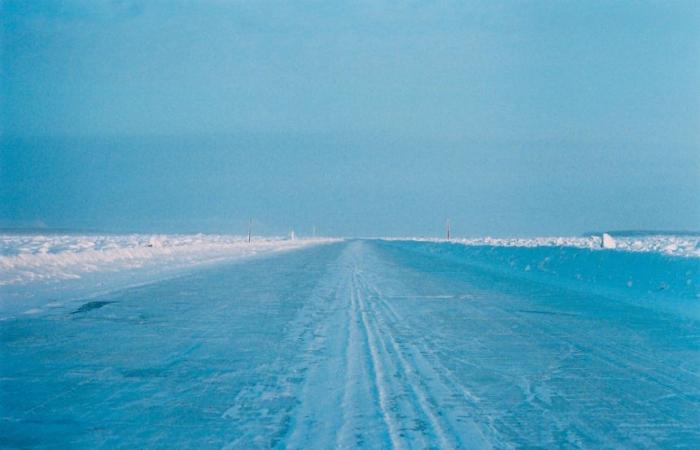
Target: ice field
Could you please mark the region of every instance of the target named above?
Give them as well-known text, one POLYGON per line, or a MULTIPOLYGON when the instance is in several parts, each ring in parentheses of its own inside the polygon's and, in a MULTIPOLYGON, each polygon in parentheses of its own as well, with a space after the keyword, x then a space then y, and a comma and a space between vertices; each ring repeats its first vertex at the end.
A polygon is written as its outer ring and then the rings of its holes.
MULTIPOLYGON (((594 250, 584 245, 496 245, 492 242, 453 243, 391 240, 352 240, 322 243, 207 265, 197 265, 168 277, 88 296, 52 302, 49 290, 32 299, 33 313, 13 306, 0 321, 0 448, 213 448, 696 448, 700 447, 700 264, 695 243, 687 243, 687 254, 659 245, 658 251, 594 250)), ((0 288, 20 296, 41 280, 24 280, 0 288)), ((87 283, 85 272, 74 272, 87 283)))

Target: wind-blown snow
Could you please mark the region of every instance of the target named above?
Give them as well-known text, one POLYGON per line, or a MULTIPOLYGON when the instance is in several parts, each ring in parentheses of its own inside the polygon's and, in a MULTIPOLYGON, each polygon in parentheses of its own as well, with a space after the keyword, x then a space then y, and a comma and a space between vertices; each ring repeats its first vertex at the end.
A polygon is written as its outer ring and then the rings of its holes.
POLYGON ((0 235, 0 286, 38 281, 76 279, 87 273, 100 272, 111 272, 154 265, 161 267, 185 267, 227 258, 248 256, 264 252, 294 249, 327 240, 321 239, 290 240, 279 238, 256 238, 249 244, 245 237, 229 235, 131 235, 0 235))

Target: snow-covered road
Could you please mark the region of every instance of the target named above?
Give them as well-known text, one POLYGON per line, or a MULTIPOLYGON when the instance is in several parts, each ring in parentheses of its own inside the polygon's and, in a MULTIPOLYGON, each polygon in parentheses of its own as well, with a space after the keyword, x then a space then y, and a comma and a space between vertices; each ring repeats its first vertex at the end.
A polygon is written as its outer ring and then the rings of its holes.
MULTIPOLYGON (((636 291, 635 269, 627 268, 620 287, 615 277, 592 277, 586 272, 558 279, 553 272, 515 271, 524 257, 522 252, 506 263, 492 255, 493 266, 485 265, 481 250, 455 249, 449 244, 360 240, 329 244, 195 271, 190 275, 125 290, 57 308, 43 315, 14 318, 2 322, 0 409, 0 446, 63 448, 442 448, 586 447, 591 448, 697 448, 700 444, 700 320, 690 310, 697 307, 698 259, 659 259, 653 255, 634 256, 668 277, 636 291)), ((582 249, 574 254, 579 266, 588 253, 582 249)))

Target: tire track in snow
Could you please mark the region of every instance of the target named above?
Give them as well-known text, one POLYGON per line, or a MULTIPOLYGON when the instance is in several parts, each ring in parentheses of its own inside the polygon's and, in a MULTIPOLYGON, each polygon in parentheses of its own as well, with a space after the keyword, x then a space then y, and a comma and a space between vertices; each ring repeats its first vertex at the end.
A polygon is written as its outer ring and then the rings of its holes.
POLYGON ((384 422, 386 425, 389 435, 391 448, 404 448, 401 441, 395 416, 394 418, 389 403, 388 384, 383 379, 386 375, 386 361, 380 356, 375 333, 370 327, 367 315, 367 309, 358 290, 357 281, 357 275, 355 271, 353 274, 353 284, 351 294, 355 307, 360 309, 359 313, 361 318, 364 333, 368 344, 368 348, 371 358, 374 376, 374 382, 379 399, 379 404, 384 422))
POLYGON ((298 395, 299 404, 292 413, 291 428, 283 446, 290 448, 354 448, 358 447, 377 448, 402 448, 394 419, 385 415, 387 398, 385 390, 386 383, 381 383, 383 368, 377 354, 373 335, 368 334, 362 308, 358 301, 354 272, 357 265, 355 245, 350 245, 343 251, 333 272, 323 283, 333 287, 336 294, 327 300, 333 312, 324 316, 315 324, 316 334, 324 336, 315 350, 316 356, 307 360, 305 382, 298 395))
POLYGON ((288 337, 299 341, 300 355, 295 361, 281 360, 269 369, 262 381, 242 392, 228 415, 233 416, 253 410, 258 423, 232 444, 230 448, 265 447, 306 448, 390 448, 395 449, 436 448, 447 449, 488 447, 473 421, 461 416, 456 418, 454 409, 475 404, 475 398, 450 376, 414 330, 403 334, 396 331, 403 321, 377 288, 375 278, 390 269, 365 242, 349 243, 325 278, 320 281, 317 293, 301 311, 288 337), (303 378, 301 382, 290 382, 290 373, 303 378), (269 402, 282 405, 281 410, 270 409, 269 402))
POLYGON ((384 376, 376 379, 378 384, 383 383, 382 388, 390 400, 385 415, 399 425, 399 445, 414 448, 425 448, 435 446, 442 448, 486 448, 490 446, 472 418, 466 416, 456 417, 453 410, 460 406, 460 412, 465 413, 465 407, 475 406, 478 401, 472 394, 456 381, 450 372, 435 357, 416 333, 398 337, 394 327, 404 322, 385 299, 371 278, 384 272, 387 268, 366 244, 359 243, 355 253, 354 289, 363 314, 368 335, 374 340, 374 353, 384 369, 384 376))
POLYGON ((345 390, 342 404, 343 410, 343 425, 338 434, 335 448, 347 448, 355 446, 367 446, 371 448, 385 447, 391 443, 389 428, 386 420, 377 416, 383 423, 385 429, 377 430, 363 425, 361 421, 372 415, 372 409, 368 410, 367 405, 371 405, 380 409, 379 398, 376 385, 373 381, 375 377, 375 370, 368 351, 368 337, 365 331, 355 292, 350 288, 350 306, 348 310, 348 325, 349 329, 347 342, 345 382, 345 390))
POLYGON ((336 283, 335 307, 346 310, 344 315, 326 315, 327 324, 319 324, 318 328, 335 330, 327 335, 324 352, 313 366, 309 367, 303 389, 300 393, 300 404, 293 413, 292 428, 286 444, 289 448, 341 448, 356 447, 405 449, 438 447, 447 449, 460 447, 452 436, 454 432, 440 420, 437 404, 421 380, 422 376, 403 353, 387 326, 388 320, 382 317, 386 312, 373 304, 378 300, 370 298, 371 288, 361 274, 370 262, 367 245, 354 242, 346 248, 338 263, 338 271, 330 282, 336 283), (334 441, 319 422, 338 423, 338 414, 341 418, 334 441))
MULTIPOLYGON (((416 364, 408 359, 392 332, 383 316, 385 312, 379 309, 375 298, 361 300, 367 309, 367 315, 371 315, 372 327, 379 336, 384 356, 394 360, 395 370, 402 374, 404 383, 400 384, 410 400, 414 415, 413 420, 419 421, 421 436, 425 446, 429 446, 433 438, 441 449, 459 448, 459 443, 454 440, 454 430, 449 430, 447 425, 440 419, 438 411, 439 407, 427 389, 426 380, 435 381, 435 377, 419 372, 416 364)), ((370 293, 370 288, 363 279, 359 284, 364 288, 363 292, 370 293)))
POLYGON ((458 406, 462 409, 462 415, 466 405, 471 411, 478 410, 480 399, 466 387, 459 383, 453 373, 443 365, 435 354, 432 345, 425 340, 420 334, 420 330, 411 329, 408 333, 404 332, 411 341, 401 340, 395 337, 398 332, 398 328, 406 324, 405 320, 375 286, 368 284, 369 291, 375 307, 383 312, 375 316, 385 320, 384 327, 388 332, 392 344, 401 355, 407 360, 406 365, 412 368, 417 378, 417 382, 427 392, 426 399, 432 408, 438 411, 435 421, 444 421, 449 432, 448 436, 452 436, 451 445, 460 448, 489 448, 493 445, 488 443, 499 441, 493 432, 488 440, 482 431, 471 417, 456 416, 441 408, 440 403, 453 409, 458 406), (426 379, 432 382, 426 384, 426 379))

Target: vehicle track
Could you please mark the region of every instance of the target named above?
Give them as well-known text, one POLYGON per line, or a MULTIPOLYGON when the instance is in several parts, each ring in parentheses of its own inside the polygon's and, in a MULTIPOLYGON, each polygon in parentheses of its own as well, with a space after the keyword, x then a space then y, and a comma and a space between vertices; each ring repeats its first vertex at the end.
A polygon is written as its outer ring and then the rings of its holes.
POLYGON ((325 448, 329 447, 346 448, 353 447, 410 449, 415 448, 483 448, 487 446, 476 425, 456 408, 471 395, 449 375, 425 349, 425 345, 398 337, 394 328, 402 321, 365 274, 378 268, 372 265, 380 263, 363 242, 349 244, 339 259, 336 272, 325 283, 336 283, 333 314, 324 315, 324 320, 315 324, 316 333, 324 336, 319 352, 319 359, 309 365, 305 383, 299 395, 301 402, 294 412, 293 427, 285 444, 292 448, 308 447, 325 448), (325 432, 325 424, 336 424, 327 428, 336 430, 335 436, 325 432))

